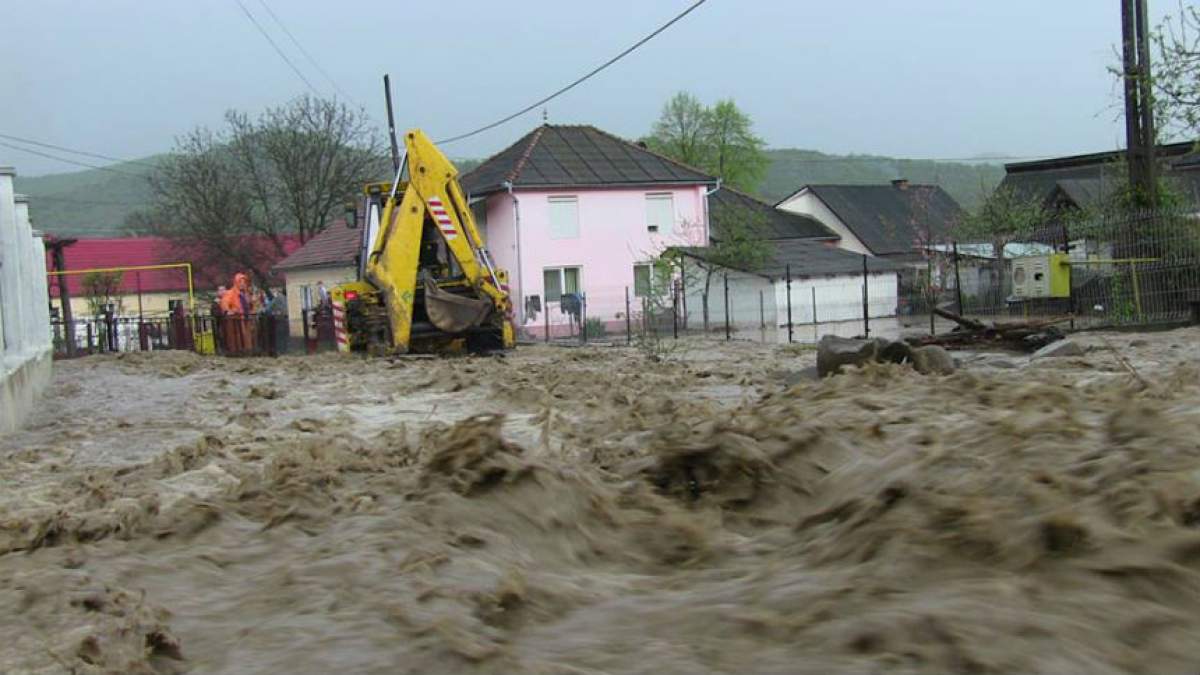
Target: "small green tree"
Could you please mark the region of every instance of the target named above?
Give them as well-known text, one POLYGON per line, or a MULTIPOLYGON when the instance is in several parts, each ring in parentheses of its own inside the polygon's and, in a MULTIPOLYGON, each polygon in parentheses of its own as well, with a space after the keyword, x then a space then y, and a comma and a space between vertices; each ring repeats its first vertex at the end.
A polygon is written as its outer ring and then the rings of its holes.
POLYGON ((112 304, 115 314, 119 314, 123 308, 123 302, 121 288, 123 273, 115 270, 115 272, 91 272, 84 275, 81 281, 82 290, 92 316, 99 316, 105 313, 108 306, 112 304))
POLYGON ((679 161, 697 167, 703 167, 708 163, 710 152, 707 144, 708 112, 704 105, 692 94, 685 92, 678 92, 664 106, 659 119, 654 123, 651 135, 643 140, 650 148, 679 161))
POLYGON ((1022 195, 1009 186, 1002 185, 995 190, 975 209, 969 212, 957 225, 955 233, 959 239, 988 241, 992 246, 997 260, 1002 262, 1006 245, 1027 236, 1047 223, 1051 214, 1039 200, 1022 195))
POLYGON ((653 126, 651 135, 643 139, 647 146, 662 154, 722 178, 728 185, 745 190, 753 190, 764 177, 770 160, 765 153, 765 141, 753 133, 753 123, 750 117, 738 108, 732 99, 720 100, 711 108, 705 106, 691 93, 679 92, 669 100, 653 126))

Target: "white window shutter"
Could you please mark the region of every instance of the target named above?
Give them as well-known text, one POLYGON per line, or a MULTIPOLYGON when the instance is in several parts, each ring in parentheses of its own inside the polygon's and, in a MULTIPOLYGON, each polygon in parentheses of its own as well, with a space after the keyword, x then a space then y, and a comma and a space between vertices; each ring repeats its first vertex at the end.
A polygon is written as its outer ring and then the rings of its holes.
POLYGON ((578 201, 576 196, 555 196, 549 198, 549 222, 550 230, 549 234, 551 239, 560 239, 579 238, 579 224, 578 201))

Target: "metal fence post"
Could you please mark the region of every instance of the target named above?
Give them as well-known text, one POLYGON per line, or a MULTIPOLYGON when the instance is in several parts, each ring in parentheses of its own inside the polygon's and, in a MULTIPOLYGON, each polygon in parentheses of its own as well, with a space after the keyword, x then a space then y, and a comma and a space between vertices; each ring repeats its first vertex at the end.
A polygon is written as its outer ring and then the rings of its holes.
POLYGON ((586 344, 588 339, 587 332, 586 293, 580 295, 580 309, 581 331, 581 343, 586 344))
POLYGON ((935 335, 936 331, 935 324, 935 315, 933 311, 936 300, 933 296, 933 279, 932 275, 933 265, 933 254, 927 252, 927 273, 926 286, 924 294, 927 305, 926 310, 929 314, 930 328, 930 336, 935 335))
POLYGON ((961 283, 959 268, 959 256, 957 242, 953 240, 952 245, 954 270, 955 276, 956 299, 959 316, 964 316, 963 298, 962 294, 961 283))
POLYGON ((863 266, 863 284, 862 288, 863 310, 864 337, 869 337, 870 332, 869 323, 868 285, 869 280, 868 273, 868 266, 867 255, 863 254, 862 258, 863 266))
MULTIPOLYGON (((793 327, 792 304, 792 281, 790 273, 790 264, 785 264, 786 293, 787 309, 787 320, 788 342, 793 343, 793 327)), ((814 314, 815 317, 815 309, 814 314)))
POLYGON ((764 293, 760 288, 760 329, 763 333, 764 342, 766 338, 765 330, 766 330, 765 320, 764 297, 764 293))
POLYGON ((549 305, 549 301, 546 301, 544 308, 544 334, 545 342, 549 344, 550 338, 550 328, 549 305))
POLYGON ((724 297, 725 332, 727 341, 731 339, 730 312, 728 280, 728 273, 723 273, 724 297))
POLYGON ((632 340, 631 315, 631 309, 629 287, 625 286, 625 310, 627 344, 631 344, 632 340))
POLYGON ((816 289, 815 285, 810 288, 811 292, 812 314, 812 318, 814 334, 814 341, 817 341, 818 337, 818 328, 817 305, 816 289))
POLYGON ((679 289, 677 285, 672 284, 672 297, 673 339, 677 340, 679 336, 679 318, 680 304, 679 289))

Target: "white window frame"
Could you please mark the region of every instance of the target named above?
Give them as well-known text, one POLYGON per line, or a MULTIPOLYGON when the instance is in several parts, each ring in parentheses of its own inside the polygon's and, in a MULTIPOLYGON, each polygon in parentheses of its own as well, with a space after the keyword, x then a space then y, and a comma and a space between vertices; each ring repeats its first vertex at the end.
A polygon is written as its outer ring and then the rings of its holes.
POLYGON ((646 227, 648 233, 661 235, 669 235, 674 233, 676 216, 673 192, 645 193, 646 227), (668 221, 664 223, 659 221, 659 211, 664 203, 670 208, 666 209, 668 221))
POLYGON ((561 295, 566 293, 565 275, 565 271, 571 269, 576 270, 577 288, 576 293, 582 293, 583 283, 582 266, 578 265, 563 265, 565 266, 549 267, 543 268, 543 301, 546 305, 551 302, 557 303, 561 301, 561 295), (559 298, 551 300, 545 287, 545 275, 549 272, 557 272, 559 281, 559 298))
POLYGON ((633 277, 634 278, 633 289, 635 298, 650 297, 654 296, 654 285, 655 267, 653 263, 645 262, 633 264, 633 277), (638 268, 647 268, 648 272, 646 288, 644 293, 639 293, 637 277, 638 268))
POLYGON ((580 235, 579 208, 578 195, 553 195, 548 197, 548 230, 550 239, 577 239, 580 235), (571 205, 573 209, 573 222, 568 224, 556 224, 556 205, 571 205))

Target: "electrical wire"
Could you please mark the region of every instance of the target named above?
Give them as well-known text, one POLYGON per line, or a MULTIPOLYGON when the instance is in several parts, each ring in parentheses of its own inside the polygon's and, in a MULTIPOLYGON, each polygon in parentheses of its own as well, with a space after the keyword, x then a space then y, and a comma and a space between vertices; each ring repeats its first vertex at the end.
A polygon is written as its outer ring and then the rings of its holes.
POLYGON ((140 178, 146 178, 145 174, 134 173, 106 166, 102 166, 61 157, 4 142, 0 142, 0 146, 7 147, 14 150, 73 165, 140 178))
POLYGON ((655 37, 705 3, 708 0, 698 0, 678 15, 623 51, 581 77, 551 94, 508 116, 469 132, 435 142, 440 145, 455 142, 473 136, 506 123, 548 102, 570 90, 599 73, 634 51, 655 37))
POLYGON ((21 143, 70 153, 78 155, 107 160, 115 162, 144 165, 150 168, 156 168, 153 164, 139 160, 133 160, 97 153, 79 150, 67 147, 34 140, 7 134, 0 133, 0 138, 2 138, 21 143))
POLYGON ((320 97, 320 93, 304 75, 300 70, 282 50, 250 12, 241 0, 234 0, 247 18, 268 42, 274 50, 280 57, 304 83, 314 94, 320 97))
POLYGON ((312 66, 329 82, 332 87, 348 101, 354 101, 318 63, 312 56, 301 44, 293 34, 265 1, 266 0, 259 0, 259 2, 269 15, 277 26, 282 30, 292 43, 312 66))

